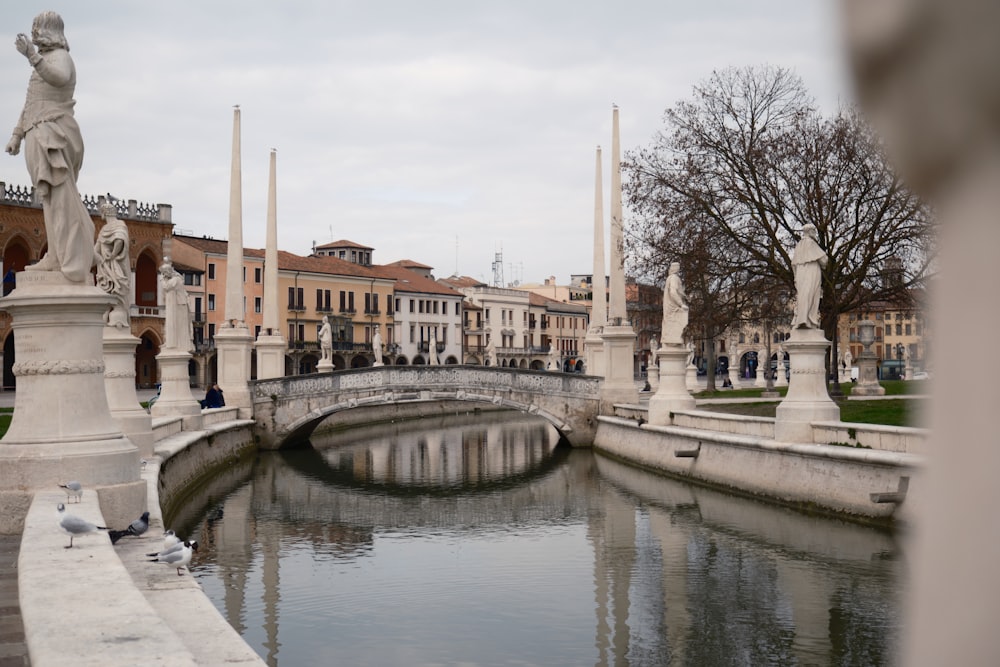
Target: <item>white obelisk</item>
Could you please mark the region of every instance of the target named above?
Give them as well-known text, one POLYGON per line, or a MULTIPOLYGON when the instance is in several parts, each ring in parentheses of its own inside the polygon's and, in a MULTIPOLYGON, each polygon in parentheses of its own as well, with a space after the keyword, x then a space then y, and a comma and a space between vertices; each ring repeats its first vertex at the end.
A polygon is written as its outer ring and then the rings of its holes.
POLYGON ((240 407, 239 418, 251 418, 252 402, 249 390, 251 352, 253 341, 244 319, 242 213, 240 132, 240 110, 237 105, 234 109, 233 141, 231 175, 229 235, 227 255, 225 315, 226 319, 216 334, 215 340, 218 357, 218 382, 224 393, 226 405, 240 407))
POLYGON ((284 358, 287 346, 280 327, 278 299, 278 258, 277 235, 276 174, 276 150, 272 149, 270 155, 268 200, 263 295, 263 326, 256 343, 257 367, 257 379, 283 377, 285 368, 284 358))
POLYGON ((585 356, 585 372, 590 375, 601 376, 605 375, 605 363, 602 333, 607 320, 607 301, 604 247, 602 160, 601 149, 599 145, 596 150, 593 257, 592 294, 591 318, 584 344, 585 356))
POLYGON ((622 213, 622 197, 618 106, 613 105, 611 210, 610 291, 609 318, 602 335, 605 349, 605 379, 601 391, 601 414, 612 414, 614 404, 638 404, 638 392, 634 378, 634 348, 636 336, 627 317, 625 286, 624 251, 624 239, 622 213))

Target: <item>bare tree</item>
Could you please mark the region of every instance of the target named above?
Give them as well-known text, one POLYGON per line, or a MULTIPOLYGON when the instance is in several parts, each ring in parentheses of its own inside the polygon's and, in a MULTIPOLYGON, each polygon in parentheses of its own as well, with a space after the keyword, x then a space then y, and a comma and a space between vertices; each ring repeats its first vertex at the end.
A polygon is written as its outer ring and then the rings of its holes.
MULTIPOLYGON (((912 287, 925 279, 932 254, 928 211, 921 201, 901 183, 889 167, 871 130, 852 109, 844 109, 832 118, 824 118, 815 110, 800 79, 784 68, 756 67, 715 71, 705 83, 695 87, 693 97, 665 111, 665 129, 655 135, 650 146, 628 153, 623 167, 626 173, 624 186, 633 215, 629 232, 632 269, 647 273, 691 252, 693 235, 709 238, 697 268, 712 277, 710 290, 731 289, 743 294, 731 296, 733 323, 762 315, 753 311, 755 303, 773 317, 775 304, 749 297, 748 292, 794 294, 794 277, 790 256, 803 224, 816 225, 820 244, 831 258, 824 271, 821 305, 822 326, 835 345, 832 358, 836 359, 836 326, 838 315, 876 300, 904 301, 912 287), (896 281, 881 280, 882 269, 890 262, 903 268, 896 281)), ((693 262, 684 277, 693 295, 699 282, 693 262)))

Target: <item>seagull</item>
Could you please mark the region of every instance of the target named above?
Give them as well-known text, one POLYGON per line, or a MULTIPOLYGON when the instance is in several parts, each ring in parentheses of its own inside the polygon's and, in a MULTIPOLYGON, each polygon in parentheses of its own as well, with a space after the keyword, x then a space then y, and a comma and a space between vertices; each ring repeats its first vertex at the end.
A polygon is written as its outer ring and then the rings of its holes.
POLYGON ((161 551, 147 554, 145 555, 152 557, 157 556, 161 557, 171 552, 181 549, 183 545, 182 541, 178 538, 173 530, 169 530, 164 533, 164 544, 161 551))
POLYGON ((176 568, 178 576, 182 576, 183 573, 181 569, 188 566, 191 560, 193 552, 197 551, 198 546, 196 541, 189 542, 185 541, 177 549, 156 555, 150 562, 159 562, 176 568))
POLYGON ((139 536, 146 532, 149 526, 148 522, 149 518, 149 511, 143 513, 141 517, 135 520, 124 530, 110 530, 109 535, 113 545, 123 537, 127 535, 139 536))
POLYGON ((60 487, 66 490, 67 498, 67 503, 71 497, 75 496, 77 503, 81 502, 83 490, 82 485, 79 481, 69 481, 65 484, 59 484, 60 487))
POLYGON ((60 502, 57 506, 60 518, 59 524, 60 528, 70 536, 70 544, 64 548, 73 548, 73 537, 101 530, 107 530, 107 527, 98 526, 76 516, 66 513, 64 504, 60 502))

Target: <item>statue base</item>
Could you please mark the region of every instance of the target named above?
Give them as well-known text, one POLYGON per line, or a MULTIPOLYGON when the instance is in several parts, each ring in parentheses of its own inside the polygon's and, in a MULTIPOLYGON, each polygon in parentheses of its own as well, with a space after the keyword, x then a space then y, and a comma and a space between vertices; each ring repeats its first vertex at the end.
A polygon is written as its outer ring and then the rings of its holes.
POLYGON ((651 366, 647 366, 647 381, 650 387, 650 391, 654 394, 658 391, 660 383, 660 367, 656 364, 651 366))
POLYGON ((880 385, 878 379, 877 365, 878 361, 876 355, 868 350, 860 354, 857 360, 857 364, 859 371, 859 377, 858 382, 853 388, 851 392, 852 396, 881 396, 885 395, 885 388, 880 385))
POLYGON ((586 336, 584 342, 584 348, 585 370, 588 375, 603 377, 605 373, 604 345, 602 335, 602 327, 591 327, 586 336))
POLYGON ((327 360, 322 360, 317 363, 317 371, 321 373, 328 373, 333 371, 335 367, 331 359, 325 359, 327 360))
POLYGON ((14 410, 9 428, 0 445, 0 533, 19 532, 34 489, 77 480, 89 488, 107 489, 108 510, 104 519, 119 524, 128 523, 145 508, 145 484, 140 478, 140 451, 122 432, 110 413, 105 387, 102 340, 105 312, 115 299, 92 285, 70 282, 58 271, 18 272, 16 289, 0 301, 0 307, 11 315, 16 359, 13 368, 17 381, 14 410))
POLYGON ((239 322, 235 326, 227 325, 217 330, 215 337, 217 356, 218 382, 224 393, 226 406, 239 408, 238 415, 240 419, 252 419, 252 399, 249 388, 253 339, 245 323, 239 322))
POLYGON ((826 355, 831 344, 819 329, 794 329, 784 346, 790 357, 791 377, 786 397, 776 408, 775 439, 784 442, 813 443, 812 421, 840 421, 840 407, 829 397, 826 386, 826 355))
POLYGON ((119 427, 139 450, 141 457, 153 456, 154 437, 151 416, 140 405, 135 388, 135 348, 141 341, 124 328, 105 326, 103 332, 103 345, 105 364, 104 382, 109 406, 112 417, 119 427))
POLYGON ((671 346, 665 345, 657 352, 659 372, 658 391, 650 398, 648 413, 649 424, 668 425, 672 422, 672 412, 690 410, 696 407, 695 400, 688 391, 686 385, 688 350, 681 346, 671 346))
POLYGON ((693 363, 686 366, 686 382, 685 380, 686 387, 689 392, 696 392, 701 390, 700 384, 698 380, 697 368, 693 363))
MULTIPOLYGON (((161 387, 159 397, 151 409, 152 417, 182 417, 183 430, 201 430, 203 423, 200 402, 192 395, 188 371, 191 354, 185 351, 165 349, 157 357, 161 387)), ((225 398, 228 406, 228 394, 225 398)))
POLYGON ((604 326, 602 337, 605 354, 605 378, 600 391, 600 414, 613 415, 615 404, 637 404, 639 399, 634 377, 634 346, 636 335, 630 325, 604 326))
POLYGON ((265 335, 261 334, 257 339, 255 346, 257 365, 257 380, 283 377, 285 373, 285 357, 287 346, 285 339, 279 335, 265 335))

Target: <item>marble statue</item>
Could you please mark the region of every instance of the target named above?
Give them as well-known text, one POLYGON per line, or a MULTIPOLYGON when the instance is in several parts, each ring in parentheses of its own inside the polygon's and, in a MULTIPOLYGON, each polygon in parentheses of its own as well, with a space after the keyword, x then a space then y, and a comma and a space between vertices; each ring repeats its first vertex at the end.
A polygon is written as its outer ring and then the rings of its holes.
POLYGON ((651 335, 649 341, 649 348, 652 360, 651 365, 656 365, 656 355, 659 348, 657 339, 655 335, 651 335))
POLYGON ((689 341, 686 346, 688 353, 686 362, 686 366, 690 366, 693 365, 694 354, 695 350, 693 342, 689 341))
POLYGON ((383 344, 380 332, 376 327, 372 341, 374 360, 375 365, 383 365, 383 344))
POLYGON ((550 348, 547 357, 546 370, 553 371, 560 371, 561 369, 559 361, 559 354, 555 347, 550 345, 550 348))
POLYGON ((193 328, 188 295, 182 276, 175 270, 169 260, 165 260, 159 270, 160 283, 163 290, 166 309, 165 328, 165 338, 164 349, 192 352, 194 348, 193 343, 193 328))
POLYGON ((844 353, 843 358, 844 362, 844 366, 849 372, 852 367, 853 361, 853 356, 849 348, 844 353))
POLYGON ((130 317, 129 308, 131 281, 131 270, 129 254, 129 236, 126 224, 117 218, 114 203, 106 201, 101 205, 101 214, 106 222, 98 235, 94 250, 98 259, 96 275, 98 287, 115 298, 115 302, 105 315, 105 323, 110 326, 126 329, 130 328, 130 317))
POLYGON ((815 225, 807 224, 802 227, 802 237, 793 252, 792 260, 796 293, 796 306, 791 328, 819 329, 821 325, 820 321, 819 306, 822 289, 822 272, 828 261, 828 256, 819 245, 817 231, 815 225))
POLYGON ((328 316, 324 316, 318 333, 321 352, 321 362, 332 362, 333 333, 328 316))
POLYGON ((82 165, 84 148, 81 132, 73 113, 76 75, 61 17, 53 11, 38 14, 33 22, 31 38, 19 33, 14 43, 17 51, 26 57, 32 68, 23 109, 6 147, 7 154, 17 155, 23 146, 28 171, 36 193, 41 198, 48 251, 41 261, 26 268, 32 271, 60 271, 70 282, 81 283, 88 280, 96 259, 93 247, 94 224, 81 199, 76 183, 82 165))
POLYGON ((487 343, 486 352, 487 365, 494 367, 499 366, 495 340, 491 337, 487 343))
POLYGON ((688 323, 689 309, 679 274, 680 270, 680 264, 675 262, 670 265, 668 276, 664 285, 663 306, 663 316, 661 328, 662 345, 683 345, 683 335, 688 323))
POLYGON ((432 333, 428 344, 427 363, 429 365, 438 365, 439 361, 437 349, 437 341, 435 333, 432 333))

